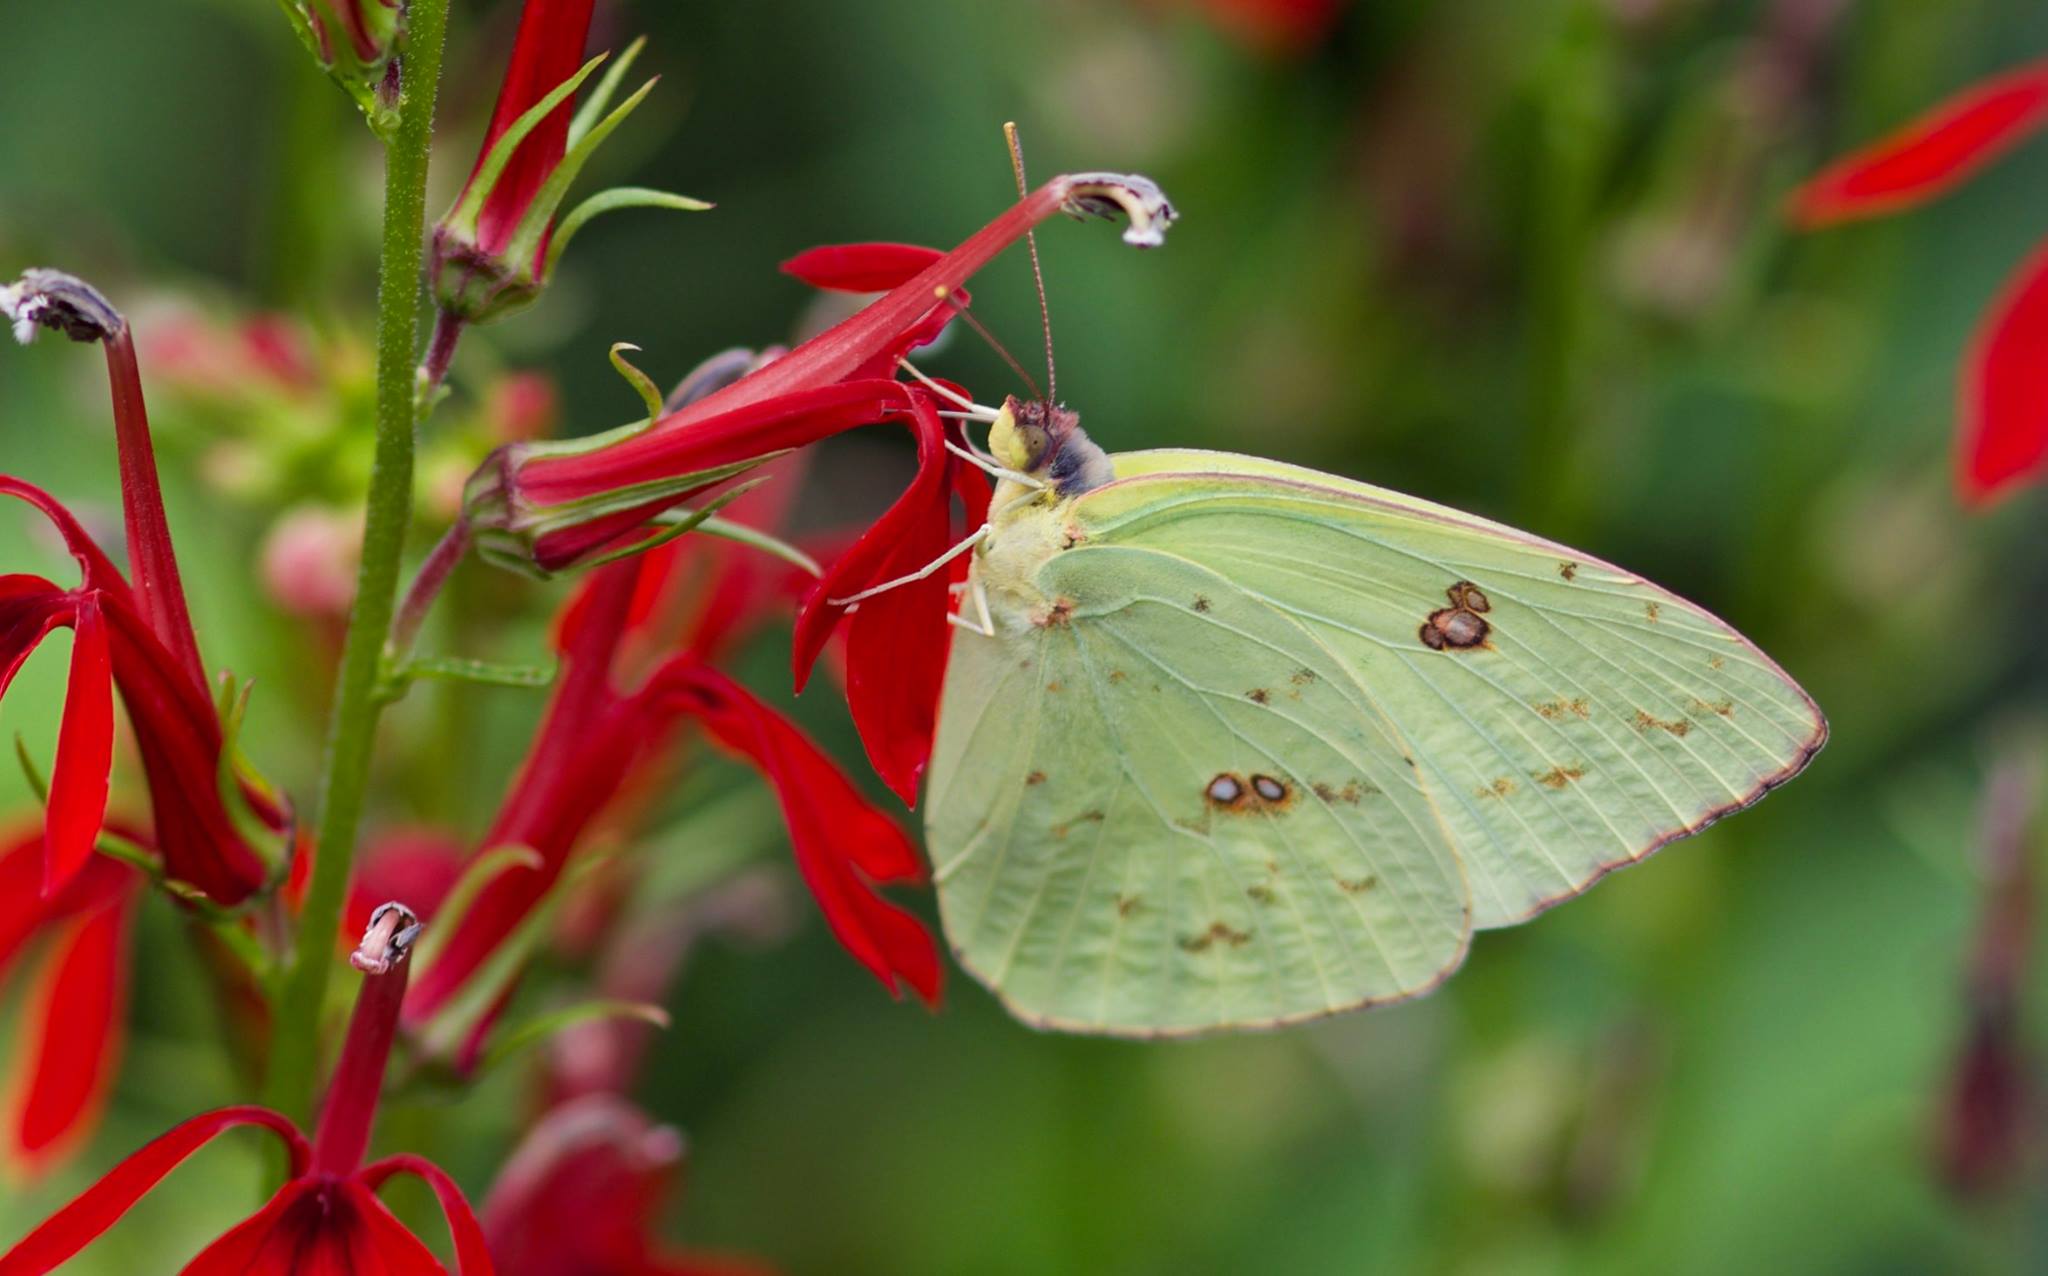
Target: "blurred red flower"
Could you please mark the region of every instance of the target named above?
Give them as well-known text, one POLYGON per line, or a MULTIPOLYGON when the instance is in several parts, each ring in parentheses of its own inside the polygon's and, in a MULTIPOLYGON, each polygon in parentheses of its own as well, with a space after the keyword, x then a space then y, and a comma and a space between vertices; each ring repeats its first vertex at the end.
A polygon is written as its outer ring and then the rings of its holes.
MULTIPOLYGON (((42 892, 53 895, 88 865, 100 834, 108 795, 113 743, 113 692, 117 687, 127 707, 151 793, 155 825, 153 837, 168 877, 194 887, 216 903, 231 905, 250 896, 268 878, 264 862, 240 831, 222 796, 225 737, 217 711, 204 683, 152 629, 142 600, 69 511, 38 487, 1 475, 0 492, 30 503, 52 522, 81 568, 81 584, 69 589, 26 573, 0 576, 0 695, 35 646, 54 628, 71 627, 74 640, 63 719, 49 787, 42 892)), ((282 825, 284 815, 255 788, 244 786, 244 797, 274 824, 282 825)))
POLYGON ((129 980, 128 952, 135 909, 144 883, 139 871, 97 855, 50 897, 40 895, 43 855, 41 834, 31 833, 0 850, 0 977, 38 941, 47 949, 30 980, 24 1020, 10 1071, 8 1117, 0 1158, 22 1175, 34 1176, 76 1147, 96 1125, 121 1054, 129 980))
POLYGON ((504 1276, 765 1276, 770 1269, 748 1259, 666 1249, 656 1235, 656 1221, 684 1158, 683 1138, 673 1129, 656 1125, 625 1100, 611 1095, 592 1095, 560 1105, 535 1125, 502 1170, 482 1208, 483 1228, 504 1276))
MULTIPOLYGON (((1791 217, 1803 227, 1816 228, 1914 207, 1952 189, 2048 122, 2048 63, 2043 61, 1980 83, 1937 106, 1893 134, 1834 163, 1795 192, 1790 204, 1791 217)), ((1957 484, 1965 501, 1983 505, 2048 470, 2048 245, 2043 245, 2013 278, 1981 322, 1965 361, 1958 401, 1957 484)))
POLYGON ((268 1109, 246 1106, 223 1109, 186 1121, 134 1153, 0 1258, 0 1276, 39 1276, 53 1270, 99 1236, 168 1173, 217 1135, 236 1126, 257 1125, 279 1136, 289 1155, 289 1179, 262 1209, 220 1237, 182 1269, 186 1276, 433 1276, 446 1272, 430 1250, 376 1198, 375 1191, 396 1174, 415 1174, 435 1191, 453 1234, 460 1276, 489 1276, 493 1269, 481 1229, 460 1190, 441 1169, 417 1156, 402 1154, 363 1164, 404 993, 408 947, 417 930, 409 911, 393 904, 373 923, 355 960, 366 975, 314 1138, 309 1141, 289 1119, 268 1109))
POLYGON ((692 537, 595 571, 564 609, 556 632, 562 670, 539 732, 481 848, 525 847, 539 862, 508 865, 487 883, 459 918, 407 1004, 407 1022, 421 1025, 447 1006, 544 901, 597 818, 637 777, 665 755, 679 727, 696 722, 719 744, 750 760, 779 789, 798 863, 837 937, 894 992, 905 982, 928 1002, 937 999, 940 975, 936 949, 915 918, 875 896, 872 885, 921 880, 923 866, 906 834, 870 804, 804 735, 708 664, 767 615, 787 592, 788 568, 757 550, 692 537), (674 597, 678 581, 708 562, 711 569, 690 581, 689 599, 674 597), (672 631, 679 602, 686 613, 680 638, 672 631))

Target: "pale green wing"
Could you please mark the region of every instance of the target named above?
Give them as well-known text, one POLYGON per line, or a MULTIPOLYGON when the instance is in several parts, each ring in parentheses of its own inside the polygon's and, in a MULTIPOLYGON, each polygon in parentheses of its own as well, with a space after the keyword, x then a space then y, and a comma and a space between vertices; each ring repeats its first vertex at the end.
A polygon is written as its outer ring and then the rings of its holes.
POLYGON ((1298 622, 1202 566, 1153 550, 1100 546, 1060 553, 1039 572, 1040 587, 1066 604, 1052 614, 998 606, 995 638, 961 631, 953 645, 928 797, 928 827, 945 930, 959 960, 1022 1018, 1049 1027, 1139 1035, 1280 1024, 1430 989, 1461 960, 1471 931, 1466 884, 1407 747, 1337 655, 1298 622), (1247 698, 1246 670, 1276 670, 1270 696, 1247 698))
MULTIPOLYGON (((1174 450, 1117 457, 1119 480, 1075 501, 1069 520, 1089 544, 1143 547, 1207 567, 1303 628, 1356 678, 1414 753, 1471 882, 1475 926, 1509 925, 1582 890, 1596 878, 1755 800, 1799 771, 1825 741, 1826 723, 1809 697, 1769 658, 1712 614, 1638 577, 1566 547, 1410 497, 1279 463, 1215 453, 1174 450), (1422 640, 1433 615, 1444 617, 1475 645, 1434 648, 1422 640), (1453 615, 1467 581, 1485 610, 1453 615)), ((1244 669, 1244 695, 1279 691, 1282 662, 1244 669)))

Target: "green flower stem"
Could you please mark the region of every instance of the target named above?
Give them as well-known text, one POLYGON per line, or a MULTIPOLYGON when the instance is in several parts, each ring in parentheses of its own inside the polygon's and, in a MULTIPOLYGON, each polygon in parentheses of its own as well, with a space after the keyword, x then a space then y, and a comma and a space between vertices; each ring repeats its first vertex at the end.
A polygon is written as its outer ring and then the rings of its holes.
POLYGON ((274 1011, 275 1034, 265 1095, 271 1106, 306 1124, 318 1080, 319 1045, 330 975, 337 961, 337 936, 368 782, 380 705, 377 694, 381 659, 392 620, 405 534, 411 516, 415 425, 415 371, 418 348, 426 182, 448 0, 411 0, 402 59, 403 91, 398 129, 386 144, 386 180, 379 281, 375 450, 356 598, 347 630, 329 729, 316 824, 317 856, 288 970, 274 1011))

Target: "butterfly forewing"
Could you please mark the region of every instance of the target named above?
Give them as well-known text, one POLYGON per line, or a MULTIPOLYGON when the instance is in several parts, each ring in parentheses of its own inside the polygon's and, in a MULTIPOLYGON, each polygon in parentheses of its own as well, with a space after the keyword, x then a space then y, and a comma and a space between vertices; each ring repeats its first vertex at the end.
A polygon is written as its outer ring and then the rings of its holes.
POLYGON ((1813 702, 1769 658, 1708 612, 1635 576, 1567 548, 1407 497, 1276 463, 1203 453, 1137 454, 1130 472, 1155 471, 1093 492, 1076 503, 1075 520, 1093 544, 1145 546, 1209 568, 1306 630, 1352 672, 1413 750, 1471 881, 1476 925, 1508 925, 1582 890, 1597 877, 1760 797, 1799 770, 1825 739, 1825 725, 1813 702))
POLYGON ((1005 616, 994 639, 963 633, 955 642, 931 787, 929 824, 945 928, 962 962, 1024 1018, 1047 1025, 1136 1035, 1282 1023, 1425 991, 1458 964, 1470 931, 1467 889, 1408 747, 1337 657, 1295 621, 1210 570, 1166 553, 1106 545, 1061 553, 1041 571, 1041 584, 1063 606, 1041 615, 1005 616))

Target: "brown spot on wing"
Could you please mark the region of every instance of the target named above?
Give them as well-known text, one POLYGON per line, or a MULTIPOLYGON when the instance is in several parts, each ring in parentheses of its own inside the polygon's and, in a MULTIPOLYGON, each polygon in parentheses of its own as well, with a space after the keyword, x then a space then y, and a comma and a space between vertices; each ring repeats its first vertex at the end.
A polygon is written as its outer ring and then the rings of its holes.
POLYGON ((1651 623, 1655 623, 1659 620, 1661 608, 1658 602, 1653 600, 1645 602, 1645 613, 1647 620, 1651 623))
POLYGON ((1579 765, 1566 766, 1561 765, 1552 767, 1549 771, 1535 774, 1534 779, 1552 789, 1561 790, 1568 784, 1583 778, 1586 773, 1583 767, 1579 765))
POLYGON ((1475 796, 1484 799, 1495 799, 1504 798, 1516 791, 1517 786, 1511 778, 1501 777, 1492 780, 1488 785, 1475 789, 1475 796))
POLYGON ((1063 840, 1076 825, 1094 822, 1099 823, 1106 818, 1101 810, 1090 810, 1064 823, 1054 826, 1051 831, 1054 838, 1063 840))
POLYGON ((1133 915, 1141 905, 1141 896, 1118 894, 1115 900, 1116 911, 1120 917, 1127 918, 1133 915))
POLYGON ((1378 879, 1376 875, 1369 874, 1360 878, 1347 878, 1340 876, 1335 879, 1337 884, 1344 892, 1352 894, 1362 894, 1375 889, 1378 884, 1378 879))
POLYGON ((1275 900, 1275 895, 1270 886, 1262 883, 1256 883, 1245 888, 1245 894, 1255 902, 1264 905, 1271 905, 1275 900))
POLYGON ((1589 701, 1583 697, 1567 700, 1561 696, 1551 700, 1536 703, 1532 706, 1539 715, 1550 720, 1560 720, 1570 715, 1586 720, 1590 715, 1589 701))
POLYGON ((1457 608, 1482 613, 1490 610, 1490 601, 1477 585, 1469 581, 1461 581, 1454 583, 1445 593, 1453 608, 1457 608))
POLYGON ((1634 725, 1638 731, 1647 731, 1653 729, 1663 730, 1677 737, 1683 737, 1692 729, 1693 723, 1688 719, 1662 720, 1641 709, 1637 711, 1634 725))
POLYGON ((1110 683, 1115 684, 1122 683, 1127 677, 1125 671, 1118 669, 1111 669, 1107 675, 1107 679, 1110 683))
POLYGON ((1047 777, 1045 772, 1041 770, 1034 770, 1026 776, 1024 781, 1027 786, 1035 786, 1044 783, 1047 777))
POLYGON ((1733 713, 1733 700, 1725 697, 1719 700, 1710 702, 1697 698, 1692 699, 1691 708, 1698 713, 1709 713, 1724 717, 1730 717, 1733 713))
POLYGON ((1193 953, 1203 952, 1219 941, 1233 947, 1240 947, 1252 940, 1252 932, 1240 931, 1219 920, 1211 923, 1207 930, 1198 935, 1180 937, 1177 942, 1186 951, 1193 953))
POLYGON ((1433 650, 1466 649, 1486 645, 1491 626, 1480 614, 1490 610, 1490 601, 1477 585, 1461 579, 1445 590, 1450 606, 1432 611, 1418 629, 1418 640, 1433 650))
POLYGON ((1317 680, 1317 674, 1305 666, 1294 671, 1289 678, 1290 682, 1297 686, 1304 686, 1317 680))
POLYGON ((1209 611, 1211 607, 1210 601, 1206 596, 1197 595, 1193 601, 1192 606, 1193 610, 1199 613, 1205 613, 1209 611))
POLYGON ((1270 693, 1264 688, 1252 688, 1245 693, 1246 697, 1255 703, 1263 705, 1270 703, 1270 693))
POLYGON ((1073 601, 1066 598, 1059 598, 1043 612, 1032 615, 1032 624, 1041 628, 1065 626, 1070 623, 1073 610, 1073 601))
POLYGON ((1558 571, 1561 578, 1568 582, 1575 580, 1578 566, 1575 562, 1567 561, 1560 564, 1558 571))

